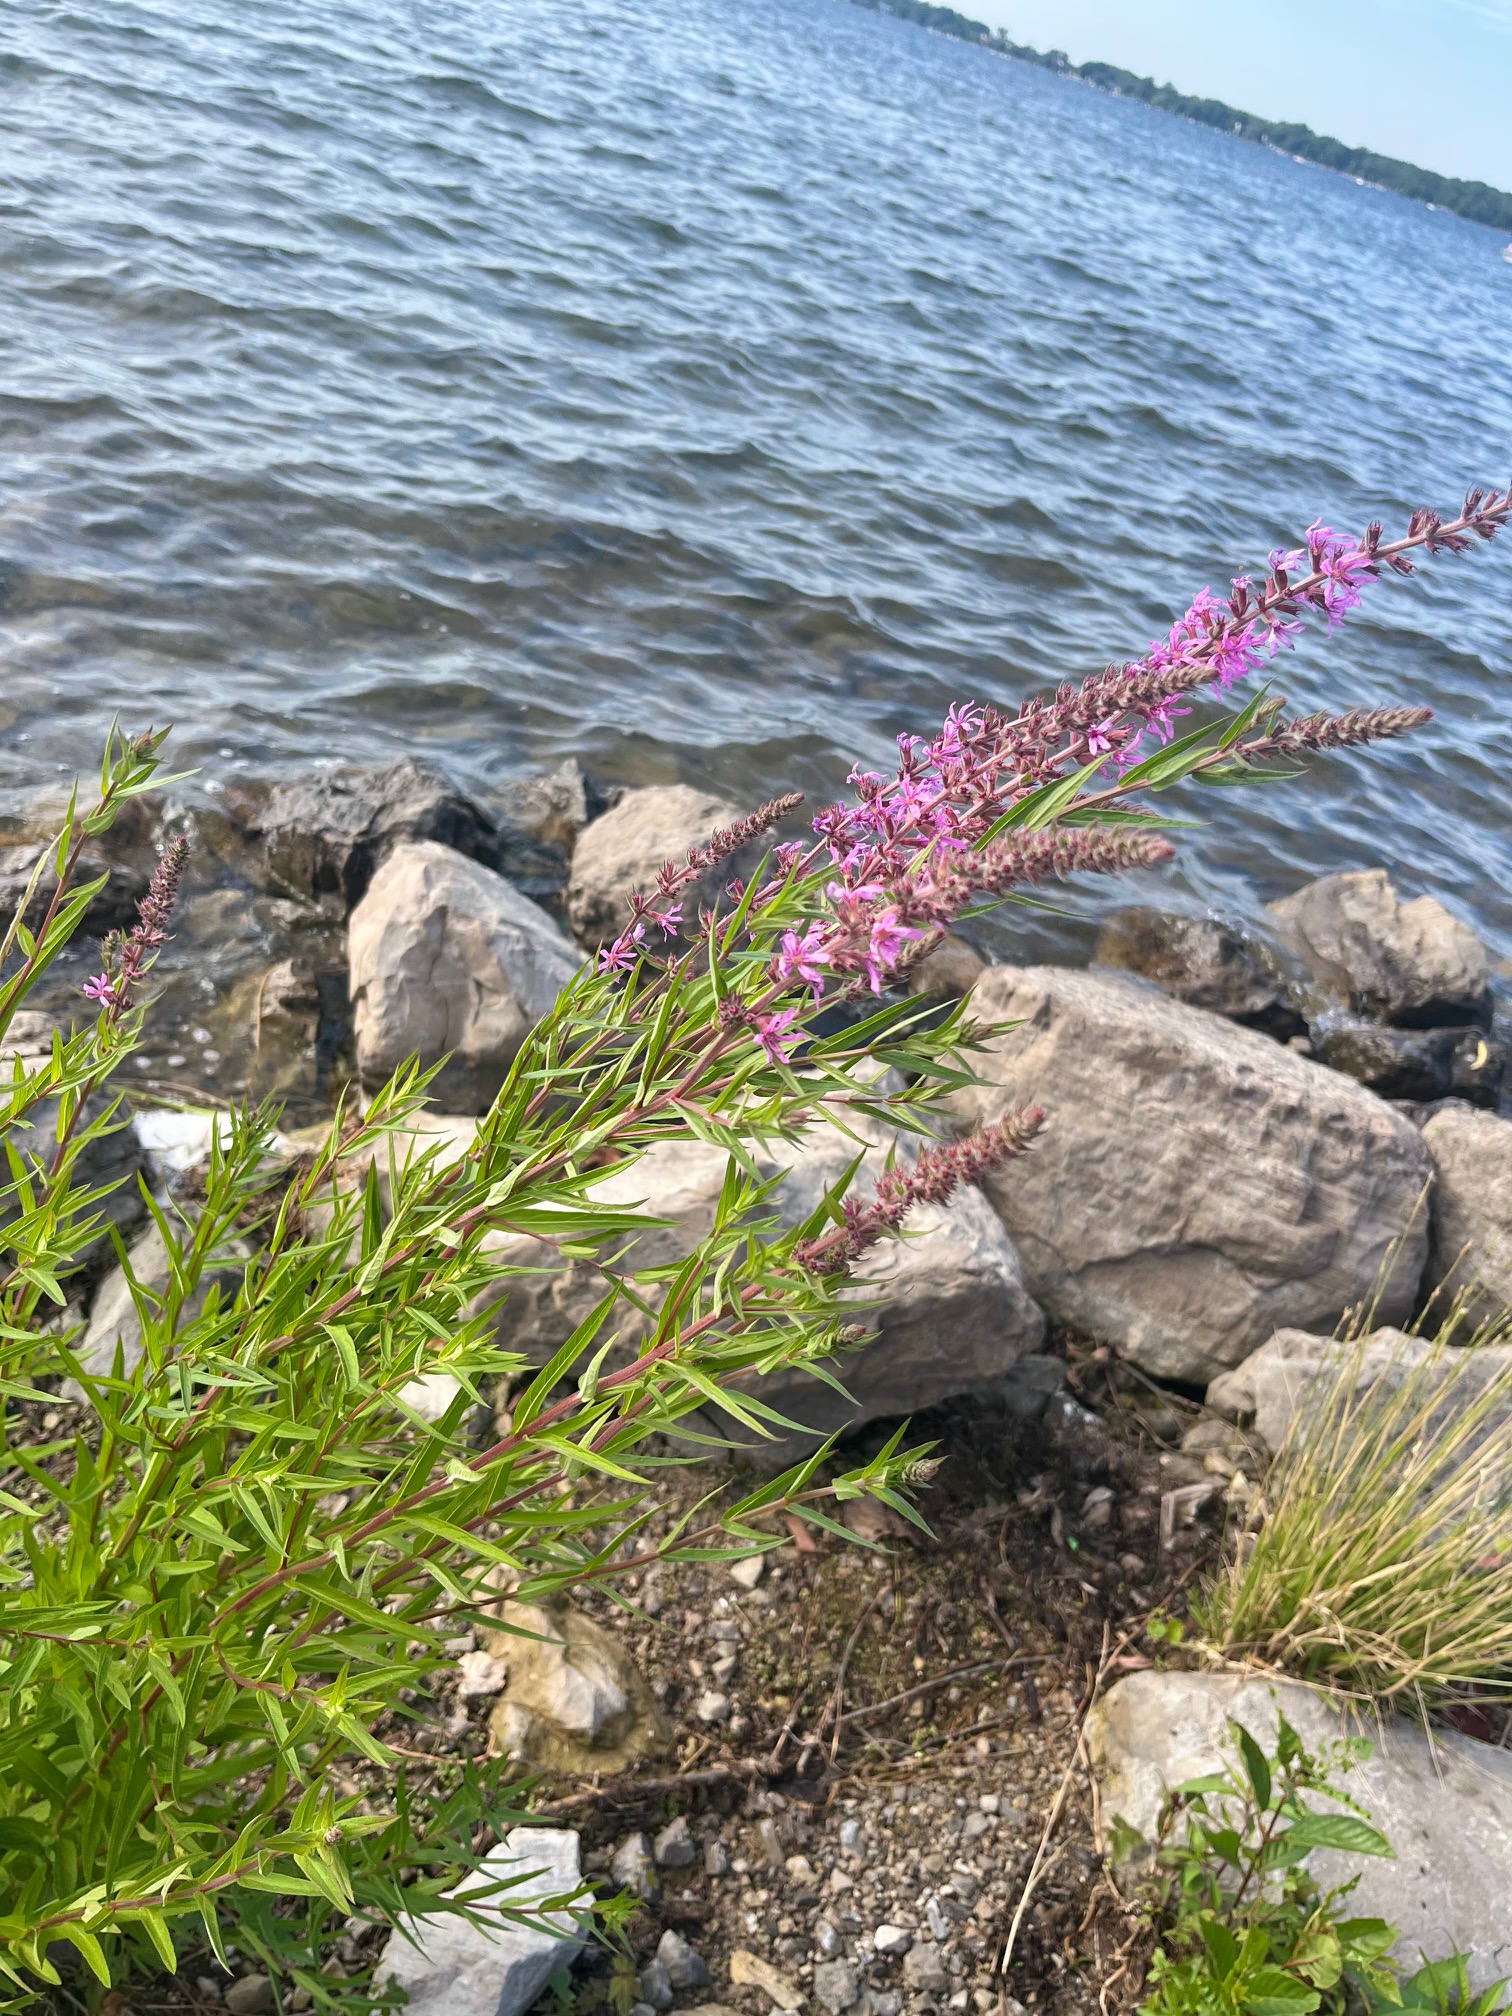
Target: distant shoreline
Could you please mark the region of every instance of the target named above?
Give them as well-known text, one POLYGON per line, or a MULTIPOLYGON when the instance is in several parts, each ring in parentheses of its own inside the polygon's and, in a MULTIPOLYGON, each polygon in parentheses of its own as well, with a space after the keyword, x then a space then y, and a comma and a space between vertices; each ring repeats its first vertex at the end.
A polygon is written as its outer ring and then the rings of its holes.
POLYGON ((1300 123, 1267 121, 1210 98, 1192 97, 1113 65, 1096 62, 1076 65, 1061 51, 1042 52, 1018 43, 949 7, 927 4, 927 0, 853 0, 853 4, 902 19, 976 46, 1081 81, 1115 96, 1127 98, 1353 177, 1358 181, 1512 234, 1512 195, 1481 182, 1452 178, 1318 134, 1300 123))

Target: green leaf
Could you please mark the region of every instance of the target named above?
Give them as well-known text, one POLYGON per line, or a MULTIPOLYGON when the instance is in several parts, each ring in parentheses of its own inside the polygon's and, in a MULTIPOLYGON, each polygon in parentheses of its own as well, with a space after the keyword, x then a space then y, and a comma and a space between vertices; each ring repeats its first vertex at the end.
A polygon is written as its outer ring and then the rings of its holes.
POLYGON ((1271 1798, 1272 1782, 1268 1763, 1260 1747, 1248 1730, 1234 1722, 1238 1744, 1256 1803, 1262 1813, 1268 1809, 1271 1798))
POLYGON ((1251 2016, 1307 2016, 1321 2005, 1321 1995, 1275 1965, 1258 1968, 1244 1985, 1242 2006, 1251 2016))
POLYGON ((1227 1925, 1210 1914, 1204 1914, 1200 1922, 1201 1936, 1214 1965, 1215 1972, 1220 1979, 1226 1979, 1234 1970, 1240 1954, 1240 1943, 1227 1925))
POLYGON ((1308 1813, 1294 1823, 1287 1836, 1291 1844, 1308 1852, 1317 1849, 1330 1849, 1355 1854, 1394 1859, 1395 1852, 1387 1838, 1365 1820, 1355 1815, 1308 1813))

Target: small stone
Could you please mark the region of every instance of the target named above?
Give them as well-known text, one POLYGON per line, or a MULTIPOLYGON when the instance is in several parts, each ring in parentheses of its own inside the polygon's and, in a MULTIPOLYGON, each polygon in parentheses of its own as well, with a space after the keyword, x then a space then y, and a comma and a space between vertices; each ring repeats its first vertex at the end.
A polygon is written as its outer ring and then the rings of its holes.
POLYGON ((979 1839, 991 1829, 991 1818, 987 1813, 979 1811, 967 1815, 963 1825, 963 1838, 967 1840, 979 1839))
POLYGON ((664 1970, 673 1989, 680 1991, 703 1987, 709 1983, 709 1972, 705 1961, 677 1932, 669 1928, 662 1933, 653 1964, 659 1964, 664 1970))
POLYGON ((459 1677, 457 1690, 458 1698, 463 1700, 492 1697, 501 1692, 507 1683, 509 1675, 508 1665, 505 1661, 485 1651, 475 1650, 463 1653, 458 1660, 459 1677))
POLYGON ((883 1990, 867 1989, 863 1996, 863 2003, 867 2016, 901 2016, 904 1998, 901 1990, 883 1990))
POLYGON ((269 1976, 263 1973, 250 1973, 231 1982, 223 1992, 224 2005, 232 2016, 261 2016, 274 2009, 275 2003, 272 1984, 269 1976))
POLYGON ((710 1669, 712 1678, 718 1687, 727 1687, 734 1678, 738 1669, 738 1658, 735 1653, 731 1652, 714 1660, 710 1669))
POLYGON ((1089 1491, 1084 1499, 1081 1512, 1081 1525, 1088 1530, 1100 1530, 1110 1525, 1114 1504, 1114 1493, 1110 1488, 1099 1486, 1089 1491))
POLYGON ((650 1843, 642 1831, 626 1836, 616 1847, 610 1863, 611 1876, 619 1886, 648 1901, 658 1894, 659 1885, 650 1843))
POLYGON ((960 2011, 967 2009, 970 2003, 970 1991, 963 1988, 954 1992, 948 1999, 947 2008, 960 2011))
POLYGON ((444 1641, 442 1649, 445 1655, 453 1659, 459 1659, 464 1655, 475 1650, 476 1643, 474 1633, 469 1632, 444 1641))
POLYGON ((829 1887, 832 1894, 840 1895, 851 1890, 855 1887, 854 1880, 849 1874, 838 1868, 833 1870, 829 1879, 829 1887))
POLYGON ((704 1851, 704 1872, 711 1877, 722 1877, 730 1871, 730 1857, 724 1844, 717 1839, 706 1843, 704 1851))
POLYGON ((721 1692, 710 1690, 701 1694, 695 1705, 695 1712, 699 1720, 707 1724, 718 1724, 729 1720, 732 1711, 729 1697, 721 1692))
POLYGON ((925 1915, 932 1936, 938 1942, 943 1942, 949 1937, 950 1922, 938 1897, 930 1896, 926 1902, 925 1915))
POLYGON ((1144 1576, 1147 1571, 1147 1564, 1141 1556, 1131 1552, 1122 1554, 1119 1558, 1119 1565, 1124 1574, 1131 1579, 1136 1580, 1144 1576))
POLYGON ((667 1969, 658 1957, 651 1960, 640 1970, 638 1981, 642 2001, 657 2010, 669 2010, 674 2000, 673 1988, 667 1969))
POLYGON ((979 1796, 978 1802, 979 1810, 990 1815, 996 1815, 1000 1812, 1001 1802, 1000 1795, 992 1793, 985 1793, 979 1796))
POLYGON ((877 1952, 887 1956, 905 1955, 913 1945, 913 1934, 905 1929, 890 1923, 883 1923, 875 1929, 872 1943, 877 1952))
POLYGON ((905 1955, 903 1963, 903 1975, 908 1988, 916 1994, 937 1995, 945 1993, 950 1988, 950 1980, 938 1947, 928 1943, 915 1943, 905 1955))
POLYGON ((862 1823, 858 1818, 850 1817, 843 1822, 840 1829, 840 1842, 843 1850, 854 1850, 862 1839, 862 1823))
POLYGON ((861 1995, 860 1983, 854 1968, 842 1960, 829 1960, 815 1967, 813 1985, 815 1999, 830 2016, 841 2016, 859 2002, 861 1995))
POLYGON ((223 1999, 223 1991, 221 1981, 209 1976, 196 1977, 195 1986, 201 1998, 213 2004, 220 2004, 223 1999))
POLYGON ((784 1865, 786 1876, 791 1883, 799 1887, 810 1887, 818 1881, 817 1873, 806 1857, 801 1854, 795 1854, 787 1857, 784 1865))
POLYGON ((758 1553, 737 1560, 729 1564, 728 1573, 735 1582, 747 1590, 753 1590, 764 1574, 766 1565, 766 1554, 758 1553))
POLYGON ((654 2005, 643 2001, 637 2001, 631 2005, 630 2016, 656 2016, 656 2011, 654 2005))
POLYGON ((815 1923, 813 1936, 815 1949, 823 1961, 833 1960, 841 1949, 841 1934, 832 1921, 827 1918, 821 1918, 815 1923))
POLYGON ((804 1998, 798 1987, 769 1963, 746 1949, 736 1948, 730 1955, 729 1969, 732 1985, 753 1987, 768 1995, 775 2007, 781 2010, 795 2010, 801 2007, 804 1998))
POLYGON ((659 1868, 690 1868, 696 1859, 697 1850, 685 1816, 678 1816, 656 1835, 654 1843, 654 1859, 659 1868))

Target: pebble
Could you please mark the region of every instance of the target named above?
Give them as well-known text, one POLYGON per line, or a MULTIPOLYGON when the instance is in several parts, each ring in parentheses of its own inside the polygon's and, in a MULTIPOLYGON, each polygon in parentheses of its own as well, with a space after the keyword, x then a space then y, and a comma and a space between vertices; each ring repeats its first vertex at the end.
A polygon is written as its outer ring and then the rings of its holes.
POLYGON ((813 1930, 814 1946, 821 1959, 827 1961, 834 1959, 840 1951, 842 1942, 840 1932, 831 1920, 821 1917, 816 1923, 813 1930))
POLYGON ((695 1705, 695 1712, 699 1720, 707 1724, 717 1724, 727 1721, 731 1714, 731 1703, 727 1694, 711 1690, 703 1693, 699 1696, 695 1705))
POLYGON ((673 1989, 680 1991, 707 1986, 710 1972, 701 1956, 674 1930, 669 1928, 662 1933, 653 1964, 663 1969, 673 1989))
POLYGON ((734 1561, 728 1565, 728 1573, 737 1584, 749 1591, 754 1590, 764 1573, 766 1566, 766 1557, 763 1552, 734 1561))
POLYGON ((1001 1804, 1000 1795, 991 1793, 984 1793, 979 1796, 978 1803, 979 1810, 986 1814, 995 1816, 999 1813, 1001 1804))
POLYGON ((913 1943, 913 1935, 902 1927, 889 1923, 883 1923, 876 1927, 873 1936, 873 1944, 876 1951, 884 1955, 894 1955, 907 1954, 913 1943))
POLYGON ((775 2007, 782 2010, 796 2010, 803 1998, 799 1989, 773 1966, 747 1949, 737 1948, 731 1953, 729 1966, 731 1985, 753 1987, 768 1995, 775 2007))
POLYGON ((666 1967, 658 1957, 646 1963, 639 1972, 638 1983, 642 2002, 657 2010, 669 2010, 675 1998, 672 1984, 666 1967))
POLYGON ((655 1863, 662 1868, 690 1868, 696 1859, 697 1849, 685 1816, 678 1816, 656 1835, 653 1850, 655 1863))
POLYGON ((906 1954, 903 1963, 903 1975, 908 1988, 916 1994, 940 1995, 950 1987, 950 1979, 938 1948, 934 1945, 915 1943, 906 1954))
POLYGON ((822 2008, 832 2016, 841 2016, 861 1999, 860 1983, 853 1967, 841 1960, 832 1960, 815 1966, 813 1980, 814 1996, 822 2008))
POLYGON ((847 1818, 842 1824, 840 1831, 840 1842, 843 1849, 854 1850, 862 1839, 862 1822, 857 1818, 847 1818))
POLYGON ((650 1843, 644 1833, 638 1832, 626 1837, 616 1848, 610 1862, 611 1873, 616 1883, 648 1902, 658 1894, 659 1886, 650 1843))
POLYGON ((731 1866, 729 1854, 723 1843, 717 1839, 707 1843, 704 1850, 704 1869, 706 1874, 712 1877, 719 1877, 729 1873, 731 1866))
POLYGON ((457 1661, 459 1674, 457 1696, 462 1700, 492 1697, 501 1692, 508 1682, 509 1670, 505 1661, 484 1650, 465 1651, 457 1661))
POLYGON ((854 1879, 846 1872, 837 1868, 833 1870, 829 1879, 829 1887, 832 1894, 839 1895, 854 1889, 855 1885, 854 1879))
POLYGON ((231 1982, 223 1991, 224 2006, 234 2016, 264 2016, 264 2012, 272 2011, 275 2005, 272 1984, 269 1976, 263 1973, 250 1973, 231 1982))

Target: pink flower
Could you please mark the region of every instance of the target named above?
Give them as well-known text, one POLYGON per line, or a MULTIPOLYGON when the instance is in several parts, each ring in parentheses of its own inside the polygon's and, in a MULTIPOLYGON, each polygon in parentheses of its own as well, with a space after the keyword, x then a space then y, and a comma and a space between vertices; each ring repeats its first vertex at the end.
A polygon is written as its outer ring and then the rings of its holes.
POLYGON ((796 1007, 757 1017, 753 1025, 757 1038, 771 1061, 778 1064, 788 1062, 799 1035, 794 1029, 800 1012, 796 1007))
POLYGON ((827 959, 826 930, 820 921, 812 921, 801 936, 791 928, 785 931, 773 968, 774 977, 784 983, 795 979, 821 992, 825 984, 827 959))
POLYGON ((644 937, 644 927, 638 923, 623 930, 613 942, 599 951, 598 969, 601 974, 625 973, 633 970, 637 962, 639 941, 644 937))
POLYGON ((681 924, 683 907, 681 903, 668 904, 664 910, 653 913, 654 919, 666 937, 674 937, 681 924))
POLYGON ((116 1005, 117 995, 114 983, 108 974, 102 973, 91 978, 83 988, 84 997, 108 1008, 116 1005))

